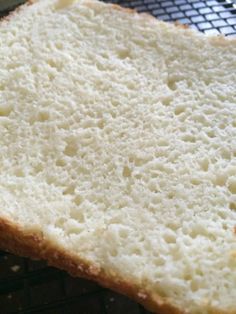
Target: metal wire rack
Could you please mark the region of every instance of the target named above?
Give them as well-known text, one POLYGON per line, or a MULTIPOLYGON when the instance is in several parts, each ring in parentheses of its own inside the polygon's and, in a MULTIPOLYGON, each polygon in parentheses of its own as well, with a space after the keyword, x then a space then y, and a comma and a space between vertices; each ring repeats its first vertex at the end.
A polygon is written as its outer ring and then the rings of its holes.
MULTIPOLYGON (((141 306, 125 297, 100 287, 94 283, 83 279, 78 279, 72 278, 64 272, 51 267, 47 267, 44 262, 37 262, 24 258, 17 257, 8 253, 0 252, 0 314, 121 314, 125 313, 134 314, 149 314, 141 306)), ((148 12, 161 20, 170 21, 178 21, 183 24, 187 24, 191 27, 195 28, 208 34, 224 34, 228 36, 236 36, 236 4, 235 0, 209 0, 205 1, 199 0, 105 0, 103 1, 116 3, 126 7, 135 9, 139 12, 148 12)), ((0 0, 0 17, 4 15, 17 4, 24 2, 24 0, 0 0)))
POLYGON ((199 0, 105 0, 105 2, 110 2, 114 3, 137 10, 139 12, 147 12, 160 19, 166 21, 177 21, 180 23, 188 25, 191 27, 208 34, 223 34, 227 36, 236 36, 236 0, 205 0, 207 1, 199 0))
MULTIPOLYGON (((124 7, 132 8, 140 12, 147 12, 160 19, 166 21, 177 21, 180 23, 188 25, 191 27, 208 34, 223 34, 227 36, 236 36, 236 0, 162 0, 102 0, 105 2, 110 2, 118 4, 124 7)), ((0 0, 0 16, 6 15, 6 9, 10 7, 12 8, 18 4, 25 2, 27 0, 0 0)))
POLYGON ((82 279, 71 277, 64 272, 48 266, 42 261, 33 261, 2 252, 0 252, 0 313, 3 314, 93 314, 119 314, 123 313, 136 314, 149 314, 143 308, 127 298, 103 288, 92 282, 82 279))

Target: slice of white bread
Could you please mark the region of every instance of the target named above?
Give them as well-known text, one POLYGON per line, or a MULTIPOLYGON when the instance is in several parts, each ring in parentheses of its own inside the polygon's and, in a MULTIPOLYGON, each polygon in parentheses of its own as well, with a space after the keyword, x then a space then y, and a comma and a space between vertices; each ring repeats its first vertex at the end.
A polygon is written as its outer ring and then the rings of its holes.
POLYGON ((136 299, 149 309, 161 313, 236 313, 236 41, 223 38, 209 37, 193 31, 158 21, 151 17, 94 1, 58 1, 41 0, 23 7, 1 23, 0 30, 0 247, 19 254, 43 259, 75 275, 87 277, 136 299))

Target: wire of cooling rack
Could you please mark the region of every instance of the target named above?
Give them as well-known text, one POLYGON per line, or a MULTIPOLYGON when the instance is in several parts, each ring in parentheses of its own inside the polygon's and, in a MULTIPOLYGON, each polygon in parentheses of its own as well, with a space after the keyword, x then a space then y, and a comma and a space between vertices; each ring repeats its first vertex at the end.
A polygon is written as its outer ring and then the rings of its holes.
MULTIPOLYGON (((159 19, 166 21, 177 21, 183 24, 189 25, 191 27, 208 34, 223 34, 227 36, 236 36, 236 0, 102 0, 105 2, 109 2, 118 4, 122 6, 134 9, 140 12, 146 12, 151 14, 159 19)), ((19 4, 25 2, 25 0, 12 0, 4 1, 0 0, 0 16, 6 15, 6 10, 9 5, 13 8, 17 3, 19 4)))
POLYGON ((147 12, 160 19, 166 21, 176 21, 191 26, 191 27, 208 34, 223 34, 227 36, 236 36, 236 0, 209 0, 205 1, 201 0, 105 0, 105 2, 110 2, 118 4, 125 7, 135 9, 139 12, 147 12))
POLYGON ((103 288, 92 282, 82 279, 71 277, 64 272, 48 266, 43 262, 30 260, 25 258, 21 258, 8 253, 0 252, 0 313, 3 314, 93 314, 119 314, 123 313, 136 314, 149 314, 142 307, 125 297, 103 288))
MULTIPOLYGON (((134 314, 149 314, 139 305, 125 297, 100 287, 96 284, 83 279, 74 279, 65 273, 54 268, 47 267, 45 263, 32 261, 2 252, 0 252, 0 314, 121 314, 125 313, 134 314)), ((236 0, 208 0, 204 1, 198 0, 103 0, 107 2, 112 2, 127 7, 135 9, 139 12, 147 12, 164 21, 178 21, 183 24, 187 24, 194 28, 209 34, 224 34, 228 36, 236 36, 236 0)), ((24 0, 14 0, 4 1, 0 0, 0 16, 6 15, 6 9, 12 8, 17 4, 24 2, 24 0)))

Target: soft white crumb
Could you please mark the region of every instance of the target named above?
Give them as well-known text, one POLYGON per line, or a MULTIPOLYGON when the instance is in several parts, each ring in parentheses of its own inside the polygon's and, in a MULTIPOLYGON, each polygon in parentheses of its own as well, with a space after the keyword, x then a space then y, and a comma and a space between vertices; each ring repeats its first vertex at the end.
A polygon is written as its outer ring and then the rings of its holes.
MULTIPOLYGON (((151 298, 160 304, 162 296, 184 311, 191 313, 235 312, 236 288, 236 240, 234 231, 236 214, 236 43, 219 38, 211 38, 167 24, 118 10, 101 2, 86 0, 40 0, 29 6, 24 7, 10 19, 0 23, 0 216, 21 227, 23 231, 39 233, 53 246, 61 248, 74 258, 64 266, 75 270, 77 260, 82 262, 77 270, 100 281, 105 275, 104 284, 111 281, 125 290, 140 291, 139 298, 151 298), (202 300, 208 300, 209 309, 202 300)), ((15 265, 10 269, 17 273, 21 266, 15 265)))

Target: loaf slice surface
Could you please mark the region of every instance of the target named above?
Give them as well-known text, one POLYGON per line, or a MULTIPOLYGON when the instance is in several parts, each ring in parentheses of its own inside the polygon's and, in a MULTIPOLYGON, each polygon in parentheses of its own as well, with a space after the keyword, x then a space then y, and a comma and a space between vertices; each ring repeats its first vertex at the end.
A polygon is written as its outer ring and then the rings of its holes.
POLYGON ((206 36, 108 5, 93 1, 56 1, 42 0, 23 7, 0 25, 0 246, 13 252, 44 258, 76 275, 86 276, 137 299, 150 309, 162 313, 236 313, 236 98, 236 41, 206 36))

